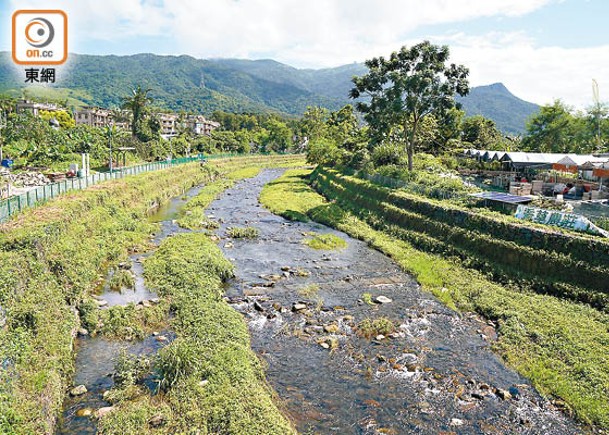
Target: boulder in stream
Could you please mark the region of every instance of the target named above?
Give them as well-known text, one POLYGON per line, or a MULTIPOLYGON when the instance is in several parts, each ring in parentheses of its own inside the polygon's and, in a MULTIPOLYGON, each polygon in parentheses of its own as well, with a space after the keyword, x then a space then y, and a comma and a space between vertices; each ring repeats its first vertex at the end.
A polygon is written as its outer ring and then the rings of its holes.
POLYGON ((391 303, 392 301, 392 299, 382 295, 381 295, 374 298, 374 302, 380 304, 384 304, 391 303))
POLYGON ((70 390, 70 395, 73 396, 79 396, 85 394, 87 391, 87 389, 85 385, 78 385, 70 390))

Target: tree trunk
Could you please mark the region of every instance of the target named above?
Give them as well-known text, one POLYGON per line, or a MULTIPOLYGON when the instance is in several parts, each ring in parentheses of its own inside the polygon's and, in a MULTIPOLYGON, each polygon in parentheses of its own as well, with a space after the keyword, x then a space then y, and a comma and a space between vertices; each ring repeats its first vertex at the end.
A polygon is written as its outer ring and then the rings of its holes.
POLYGON ((411 141, 408 142, 407 147, 408 166, 408 170, 411 171, 413 170, 413 145, 411 141))
POLYGON ((410 136, 406 133, 408 130, 408 123, 407 119, 404 123, 404 130, 406 138, 407 147, 408 169, 409 172, 413 171, 413 157, 414 153, 416 132, 418 125, 418 121, 416 118, 413 122, 412 129, 410 136))

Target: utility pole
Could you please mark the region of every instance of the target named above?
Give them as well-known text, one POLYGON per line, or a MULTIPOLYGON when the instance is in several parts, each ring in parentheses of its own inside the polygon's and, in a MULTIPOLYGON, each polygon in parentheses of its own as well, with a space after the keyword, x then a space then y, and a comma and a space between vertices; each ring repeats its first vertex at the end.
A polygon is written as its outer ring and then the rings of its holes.
POLYGON ((600 101, 598 84, 596 80, 592 78, 592 88, 594 104, 594 112, 597 130, 596 134, 597 146, 597 152, 602 152, 602 146, 601 131, 600 122, 602 106, 600 101))
POLYGON ((112 175, 113 167, 113 163, 112 142, 112 135, 114 126, 113 122, 112 125, 108 127, 108 140, 110 156, 109 165, 109 169, 110 175, 112 175))

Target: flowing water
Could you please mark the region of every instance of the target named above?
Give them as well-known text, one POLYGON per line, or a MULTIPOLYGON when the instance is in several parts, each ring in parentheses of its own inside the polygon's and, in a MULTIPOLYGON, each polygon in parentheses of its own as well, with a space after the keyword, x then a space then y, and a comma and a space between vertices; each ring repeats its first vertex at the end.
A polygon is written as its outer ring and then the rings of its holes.
POLYGON ((364 434, 369 433, 519 433, 568 434, 581 432, 578 427, 539 395, 526 380, 508 368, 491 352, 490 343, 496 338, 493 325, 475 316, 463 316, 447 308, 420 287, 389 258, 344 234, 315 223, 289 222, 265 210, 257 201, 263 186, 280 175, 281 171, 269 170, 252 179, 242 181, 211 204, 209 211, 222 224, 217 234, 224 239, 219 244, 236 267, 236 276, 227 291, 227 300, 246 317, 251 332, 253 349, 268 363, 267 378, 278 393, 288 414, 302 433, 364 434), (344 250, 316 251, 301 242, 312 232, 336 234, 348 242, 344 250), (359 321, 387 317, 398 327, 388 336, 359 337, 354 332, 359 321), (261 232, 259 238, 228 240, 225 232, 231 226, 253 226, 261 232), (384 296, 392 302, 371 303, 365 293, 374 298, 384 296))
MULTIPOLYGON (((114 384, 112 375, 117 358, 123 352, 138 356, 150 356, 156 354, 160 348, 171 342, 174 337, 173 331, 158 331, 158 335, 150 335, 143 340, 133 342, 107 339, 102 337, 79 336, 75 344, 76 348, 75 373, 73 380, 73 386, 84 385, 88 392, 78 396, 67 395, 64 401, 63 413, 58 425, 57 434, 97 434, 97 420, 93 416, 82 413, 89 411, 93 413, 101 408, 110 406, 110 403, 104 400, 103 393, 111 389, 114 384)), ((157 295, 147 289, 144 283, 142 260, 152 253, 130 255, 128 264, 122 266, 131 270, 134 277, 134 287, 131 289, 111 290, 109 283, 114 271, 110 272, 94 298, 107 303, 101 309, 118 305, 136 304, 146 301, 154 301, 157 295)), ((154 236, 152 241, 157 244, 171 234, 181 231, 174 220, 187 200, 199 192, 200 186, 188 191, 185 195, 173 199, 158 209, 148 220, 160 223, 160 231, 154 236)), ((155 381, 153 373, 143 383, 155 393, 155 381)))
MULTIPOLYGON (((210 205, 208 215, 219 222, 220 246, 236 267, 236 276, 227 287, 226 300, 247 319, 252 339, 252 347, 267 364, 267 379, 279 395, 282 407, 301 433, 347 434, 458 433, 513 433, 568 434, 581 432, 580 428, 539 395, 523 377, 505 367, 489 348, 495 337, 494 326, 474 316, 462 316, 450 310, 424 291, 390 259, 359 241, 319 224, 290 222, 265 210, 257 201, 263 186, 280 175, 282 170, 268 170, 229 189, 210 205), (390 335, 364 338, 355 334, 359 321, 381 317, 389 318, 397 328, 390 335), (301 242, 312 233, 334 233, 348 242, 344 250, 316 251, 301 242), (229 239, 225 233, 230 226, 254 226, 261 232, 257 239, 229 239), (378 296, 386 297, 385 303, 371 302, 378 296)), ((95 418, 77 416, 78 410, 108 406, 101 395, 111 387, 114 362, 121 350, 140 355, 153 355, 162 345, 152 336, 136 343, 111 341, 98 337, 78 338, 74 385, 86 385, 86 395, 66 398, 63 417, 58 434, 96 433, 95 418)), ((110 305, 133 303, 156 297, 144 287, 140 255, 132 258, 136 289, 117 293, 104 286, 100 295, 110 305)), ((173 220, 185 202, 200 191, 197 187, 161 208, 151 219, 162 226, 153 239, 157 244, 165 237, 182 231, 173 220)))

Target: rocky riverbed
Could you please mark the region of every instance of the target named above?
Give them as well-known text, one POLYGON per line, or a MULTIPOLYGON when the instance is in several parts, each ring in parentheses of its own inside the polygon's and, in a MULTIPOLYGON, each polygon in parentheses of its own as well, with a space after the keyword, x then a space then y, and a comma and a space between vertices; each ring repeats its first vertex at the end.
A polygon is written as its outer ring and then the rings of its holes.
POLYGON ((221 224, 217 234, 226 256, 236 265, 236 277, 230 284, 225 298, 249 321, 253 347, 268 365, 266 377, 279 394, 289 415, 302 433, 468 433, 522 433, 563 434, 580 433, 581 429, 553 404, 539 395, 525 379, 506 367, 490 350, 496 336, 494 325, 474 315, 461 315, 447 308, 428 293, 422 291, 415 281, 388 258, 359 241, 316 223, 289 222, 266 211, 257 201, 263 186, 280 175, 281 171, 269 170, 252 179, 242 181, 211 204, 207 214, 221 224), (329 234, 341 237, 347 242, 347 248, 327 251, 313 249, 302 242, 316 234, 329 234), (256 227, 260 236, 252 239, 230 239, 227 234, 230 227, 256 227))

